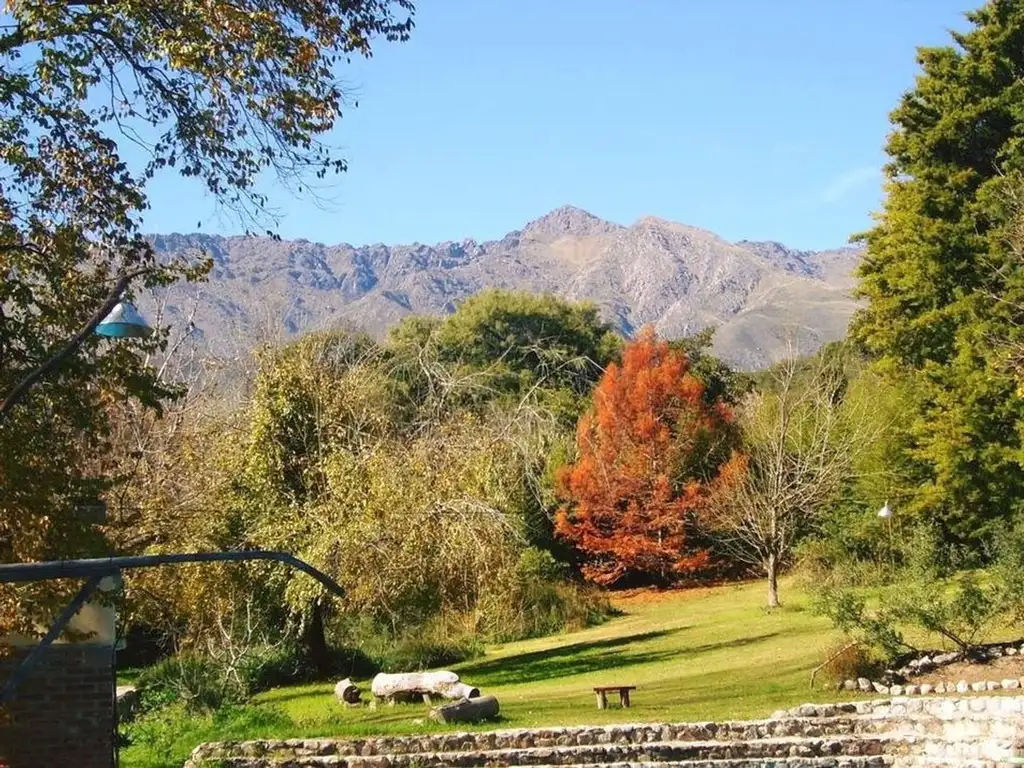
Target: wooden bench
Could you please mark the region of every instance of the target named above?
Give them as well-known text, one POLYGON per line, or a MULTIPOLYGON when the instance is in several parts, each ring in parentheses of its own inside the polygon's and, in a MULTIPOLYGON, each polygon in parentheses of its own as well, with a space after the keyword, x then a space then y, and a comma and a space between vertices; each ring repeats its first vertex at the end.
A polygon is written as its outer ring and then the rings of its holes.
POLYGON ((608 692, 618 692, 620 704, 624 709, 630 707, 630 691, 635 690, 637 686, 625 686, 615 685, 613 686, 596 686, 593 689, 597 697, 597 705, 598 709, 606 709, 608 704, 607 699, 608 692))

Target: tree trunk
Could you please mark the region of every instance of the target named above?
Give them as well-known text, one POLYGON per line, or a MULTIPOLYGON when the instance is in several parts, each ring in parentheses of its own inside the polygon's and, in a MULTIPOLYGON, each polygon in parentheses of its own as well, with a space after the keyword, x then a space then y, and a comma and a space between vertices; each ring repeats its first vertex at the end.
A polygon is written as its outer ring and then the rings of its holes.
POLYGON ((301 640, 315 669, 322 678, 331 675, 331 664, 324 631, 322 612, 319 599, 312 602, 310 619, 304 629, 301 640))
POLYGON ((776 555, 770 555, 765 562, 765 569, 768 580, 768 598, 767 603, 769 608, 774 608, 780 606, 778 595, 778 575, 779 561, 776 555))
POLYGON ((468 722, 475 722, 496 717, 499 711, 499 705, 497 700, 493 695, 475 698, 467 698, 431 709, 430 715, 431 719, 443 723, 468 722))
POLYGON ((371 691, 375 697, 390 699, 400 698, 411 700, 425 696, 435 695, 450 699, 473 698, 480 696, 479 690, 461 681, 455 672, 443 671, 390 674, 382 673, 375 676, 371 684, 371 691))

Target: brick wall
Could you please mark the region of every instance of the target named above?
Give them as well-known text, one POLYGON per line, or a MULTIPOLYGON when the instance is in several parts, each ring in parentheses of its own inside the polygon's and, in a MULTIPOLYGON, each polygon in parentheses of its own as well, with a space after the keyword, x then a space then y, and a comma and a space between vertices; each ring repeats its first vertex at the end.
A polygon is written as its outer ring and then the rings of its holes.
MULTIPOLYGON (((0 722, 0 768, 37 768, 64 766, 79 768, 111 768, 114 764, 113 734, 115 719, 113 656, 110 646, 78 644, 50 646, 40 662, 20 685, 8 710, 11 715, 0 722)), ((13 655, 0 658, 0 683, 5 682, 16 665, 28 652, 28 648, 16 648, 13 655)))

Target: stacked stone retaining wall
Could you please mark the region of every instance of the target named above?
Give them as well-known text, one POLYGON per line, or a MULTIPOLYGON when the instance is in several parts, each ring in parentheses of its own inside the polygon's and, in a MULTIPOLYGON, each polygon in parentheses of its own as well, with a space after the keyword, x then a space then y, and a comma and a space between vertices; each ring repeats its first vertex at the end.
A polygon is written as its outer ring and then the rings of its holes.
POLYGON ((979 697, 958 699, 898 698, 837 704, 810 704, 778 713, 770 719, 757 721, 649 724, 435 733, 416 736, 387 736, 352 739, 294 739, 205 744, 195 750, 185 768, 219 765, 234 768, 270 768, 339 765, 345 768, 480 768, 510 765, 557 766, 571 765, 616 766, 657 763, 667 766, 705 766, 709 768, 762 765, 797 766, 866 766, 1011 765, 1024 750, 1024 697, 979 697))

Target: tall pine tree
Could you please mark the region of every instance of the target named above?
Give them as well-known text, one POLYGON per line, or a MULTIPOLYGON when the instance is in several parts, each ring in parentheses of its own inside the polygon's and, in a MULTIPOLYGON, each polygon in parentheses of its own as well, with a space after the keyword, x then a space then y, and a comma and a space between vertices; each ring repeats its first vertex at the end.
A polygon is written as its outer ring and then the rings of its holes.
POLYGON ((888 139, 887 199, 873 229, 863 235, 868 250, 860 271, 860 294, 870 302, 854 321, 853 334, 878 358, 877 369, 910 385, 915 408, 907 453, 919 484, 906 511, 937 523, 947 541, 961 543, 977 554, 997 523, 1020 507, 1024 494, 1020 428, 1024 421, 1024 405, 996 339, 1005 337, 1011 325, 1007 299, 1019 293, 1021 281, 1007 259, 1005 190, 1007 179, 1024 170, 1024 0, 993 0, 967 16, 973 27, 965 33, 952 33, 954 46, 919 49, 920 76, 890 116, 895 128, 888 139))

